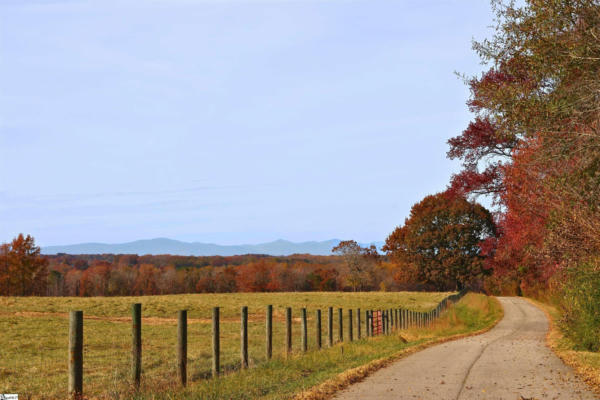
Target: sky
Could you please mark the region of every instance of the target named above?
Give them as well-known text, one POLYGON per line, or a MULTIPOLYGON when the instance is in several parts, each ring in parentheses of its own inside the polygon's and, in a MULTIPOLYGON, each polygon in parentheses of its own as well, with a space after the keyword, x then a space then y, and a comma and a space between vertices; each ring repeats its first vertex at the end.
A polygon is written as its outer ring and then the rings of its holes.
POLYGON ((426 195, 444 190, 452 174, 459 170, 461 162, 446 160, 447 140, 461 133, 472 117, 465 104, 470 91, 454 73, 478 74, 484 69, 470 43, 491 36, 492 12, 486 0, 295 0, 110 0, 88 1, 0 0, 0 242, 8 241, 21 232, 33 235, 42 246, 88 242, 114 243, 158 237, 225 244, 257 243, 279 239, 302 241, 338 238, 369 242, 382 240, 409 215, 410 207, 426 195))

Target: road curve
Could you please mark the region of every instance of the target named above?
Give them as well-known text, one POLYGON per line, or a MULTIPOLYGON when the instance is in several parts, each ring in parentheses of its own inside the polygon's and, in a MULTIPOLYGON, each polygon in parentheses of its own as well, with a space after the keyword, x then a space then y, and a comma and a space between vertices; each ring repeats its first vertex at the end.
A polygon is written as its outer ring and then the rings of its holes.
POLYGON ((574 374, 572 370, 568 367, 545 346, 545 338, 548 328, 548 320, 543 312, 522 298, 506 297, 499 299, 504 309, 504 317, 495 328, 484 334, 441 344, 411 355, 379 371, 362 381, 338 393, 335 399, 342 400, 374 399, 381 400, 402 399, 419 400, 460 400, 467 399, 510 400, 533 399, 537 400, 554 399, 577 400, 599 399, 574 374))

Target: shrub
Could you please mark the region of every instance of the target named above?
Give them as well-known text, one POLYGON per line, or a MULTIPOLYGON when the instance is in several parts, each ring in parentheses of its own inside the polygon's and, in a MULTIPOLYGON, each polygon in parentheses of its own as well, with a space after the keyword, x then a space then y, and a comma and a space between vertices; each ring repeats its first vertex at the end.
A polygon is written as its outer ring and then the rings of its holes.
POLYGON ((564 294, 561 303, 561 307, 563 310, 562 326, 565 333, 575 343, 576 349, 581 350, 598 351, 600 348, 600 267, 598 262, 581 264, 573 268, 566 269, 566 280, 563 288, 564 294))

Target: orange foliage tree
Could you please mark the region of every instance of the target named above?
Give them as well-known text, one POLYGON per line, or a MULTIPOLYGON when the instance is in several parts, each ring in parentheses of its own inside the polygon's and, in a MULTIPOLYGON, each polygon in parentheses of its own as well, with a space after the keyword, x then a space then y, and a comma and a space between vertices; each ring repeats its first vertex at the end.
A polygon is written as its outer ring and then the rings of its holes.
POLYGON ((45 295, 46 291, 48 268, 48 260, 44 257, 40 255, 40 248, 35 245, 34 238, 28 235, 19 234, 12 242, 2 245, 0 249, 0 292, 4 295, 29 296, 30 295, 45 295))

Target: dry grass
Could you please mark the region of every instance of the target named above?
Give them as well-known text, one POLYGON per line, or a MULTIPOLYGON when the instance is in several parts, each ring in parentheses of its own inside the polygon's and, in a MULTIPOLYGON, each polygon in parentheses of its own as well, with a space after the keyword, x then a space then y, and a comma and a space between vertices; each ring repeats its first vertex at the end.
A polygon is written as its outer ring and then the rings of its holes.
POLYGON ((560 314, 556 307, 533 299, 527 299, 532 303, 540 308, 547 316, 550 323, 550 327, 546 339, 547 344, 559 358, 573 369, 596 393, 600 395, 600 353, 574 350, 574 343, 564 336, 556 322, 560 318, 560 314))
MULTIPOLYGON (((264 365, 264 312, 268 304, 274 305, 274 354, 278 357, 284 353, 284 328, 283 319, 285 307, 293 307, 294 315, 299 316, 300 308, 307 307, 309 317, 309 348, 314 349, 314 313, 317 308, 323 309, 323 337, 326 333, 326 307, 372 309, 398 307, 427 311, 448 293, 395 293, 375 292, 371 293, 277 293, 203 294, 137 297, 89 298, 24 298, 0 297, 0 330, 2 334, 2 344, 0 348, 0 393, 17 393, 34 398, 46 399, 65 398, 67 379, 68 310, 79 309, 84 311, 84 390, 87 395, 105 398, 117 398, 130 393, 129 376, 131 336, 130 304, 141 301, 143 307, 143 391, 175 390, 176 316, 179 309, 187 309, 190 320, 188 349, 190 382, 201 382, 209 374, 211 362, 210 319, 212 306, 221 306, 221 328, 222 364, 225 371, 237 370, 239 363, 239 315, 241 306, 249 305, 250 366, 264 365)), ((299 351, 300 320, 294 318, 294 350, 299 351)), ((338 336, 334 323, 334 337, 338 336)))

